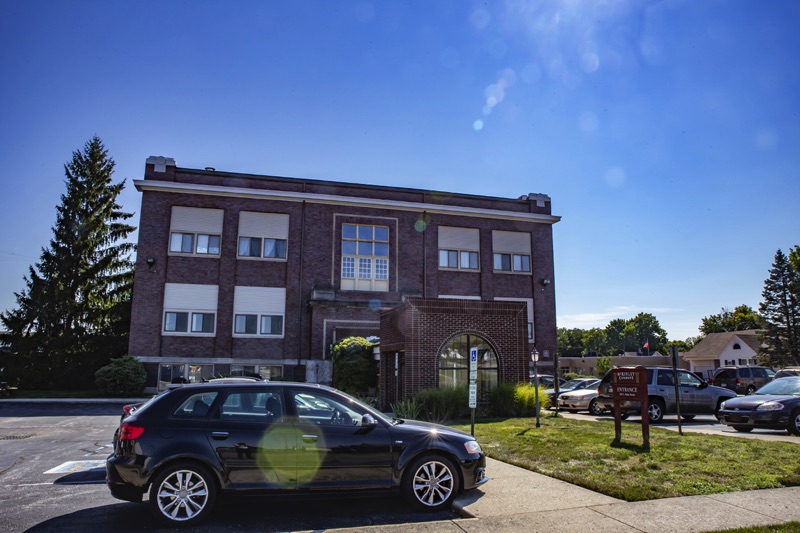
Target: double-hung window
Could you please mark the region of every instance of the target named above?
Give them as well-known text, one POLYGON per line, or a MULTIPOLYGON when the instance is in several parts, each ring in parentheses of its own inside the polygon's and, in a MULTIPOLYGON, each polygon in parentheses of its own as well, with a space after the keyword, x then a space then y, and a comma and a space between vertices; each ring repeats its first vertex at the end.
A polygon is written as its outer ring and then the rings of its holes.
POLYGON ((287 260, 287 249, 289 218, 289 214, 271 213, 264 213, 241 211, 239 221, 238 258, 256 258, 274 260, 287 260))
POLYGON ((344 223, 342 227, 341 251, 342 255, 341 270, 341 285, 343 290, 389 291, 389 226, 344 223))
POLYGON ((438 226, 439 269, 468 270, 479 270, 480 235, 478 228, 467 228, 444 226, 438 226))
POLYGON ((172 206, 169 248, 169 254, 180 254, 204 256, 219 256, 220 252, 223 217, 223 211, 219 209, 212 209, 194 208, 179 206, 172 206))
POLYGON ((493 244, 493 268, 495 272, 527 273, 531 273, 531 237, 530 233, 524 232, 516 232, 495 230, 492 232, 493 244))

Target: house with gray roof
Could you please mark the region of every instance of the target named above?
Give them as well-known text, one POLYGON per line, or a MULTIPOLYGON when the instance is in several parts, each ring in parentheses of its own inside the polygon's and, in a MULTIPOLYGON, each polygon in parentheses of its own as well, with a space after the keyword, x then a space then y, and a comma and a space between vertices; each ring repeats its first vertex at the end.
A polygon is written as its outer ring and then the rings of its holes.
POLYGON ((761 344, 758 338, 756 329, 729 332, 711 333, 704 338, 689 352, 682 354, 685 361, 689 363, 689 370, 699 374, 709 379, 714 370, 722 366, 744 366, 756 364, 755 358, 761 344))

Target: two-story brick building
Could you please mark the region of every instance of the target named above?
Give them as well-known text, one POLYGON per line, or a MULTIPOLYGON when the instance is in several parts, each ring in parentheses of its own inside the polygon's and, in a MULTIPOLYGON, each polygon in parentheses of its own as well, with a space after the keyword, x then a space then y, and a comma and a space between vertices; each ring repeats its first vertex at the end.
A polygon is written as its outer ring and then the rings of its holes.
POLYGON ((530 353, 535 346, 541 354, 540 367, 552 371, 556 340, 552 225, 557 222, 547 195, 529 194, 513 199, 423 190, 179 168, 171 158, 153 157, 147 159, 144 179, 133 182, 142 195, 129 353, 141 359, 148 372, 148 390, 163 388, 168 382, 249 373, 313 382, 331 382, 330 346, 350 335, 380 338, 382 400, 404 398, 420 388, 466 384, 469 377, 464 358, 472 347, 480 349, 479 382, 483 391, 494 383, 527 381, 530 353))

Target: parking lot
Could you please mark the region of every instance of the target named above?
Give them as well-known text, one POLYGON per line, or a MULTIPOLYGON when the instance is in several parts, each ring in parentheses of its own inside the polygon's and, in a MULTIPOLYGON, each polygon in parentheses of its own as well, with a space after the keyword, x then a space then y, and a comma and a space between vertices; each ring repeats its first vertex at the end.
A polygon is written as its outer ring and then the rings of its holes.
MULTIPOLYGON (((118 501, 111 496, 104 482, 104 460, 110 452, 113 433, 118 423, 121 404, 71 403, 19 403, 4 401, 0 403, 0 495, 3 511, 0 515, 0 531, 60 532, 93 530, 122 532, 161 531, 152 518, 147 505, 118 501)), ((208 522, 197 529, 205 532, 254 530, 263 531, 303 531, 450 520, 459 518, 454 512, 422 513, 413 511, 398 497, 275 498, 253 497, 222 500, 208 522)))

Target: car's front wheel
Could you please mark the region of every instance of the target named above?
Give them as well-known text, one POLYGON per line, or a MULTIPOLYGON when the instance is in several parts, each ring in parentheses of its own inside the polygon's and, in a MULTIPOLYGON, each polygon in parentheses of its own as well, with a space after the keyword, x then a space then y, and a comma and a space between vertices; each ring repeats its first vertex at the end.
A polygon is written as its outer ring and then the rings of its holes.
POLYGON ((604 410, 594 398, 590 402, 589 407, 589 411, 591 415, 598 416, 602 414, 603 414, 604 410))
POLYGON ((417 509, 429 511, 436 511, 447 508, 451 505, 457 493, 459 486, 458 474, 454 465, 450 460, 442 456, 429 454, 415 459, 406 470, 402 484, 403 495, 408 502, 417 509))
POLYGON ((181 462, 170 466, 157 475, 152 484, 149 495, 149 502, 153 513, 160 522, 172 527, 185 527, 197 525, 206 518, 213 508, 216 498, 216 485, 211 473, 207 468, 197 464, 186 462, 181 462))

